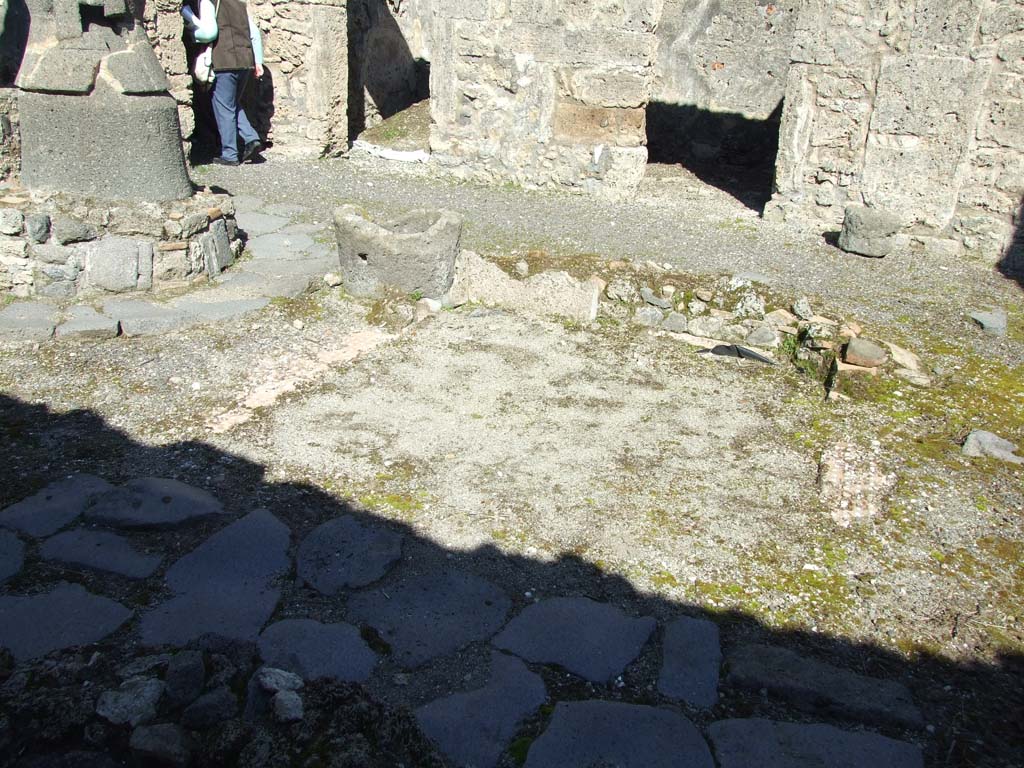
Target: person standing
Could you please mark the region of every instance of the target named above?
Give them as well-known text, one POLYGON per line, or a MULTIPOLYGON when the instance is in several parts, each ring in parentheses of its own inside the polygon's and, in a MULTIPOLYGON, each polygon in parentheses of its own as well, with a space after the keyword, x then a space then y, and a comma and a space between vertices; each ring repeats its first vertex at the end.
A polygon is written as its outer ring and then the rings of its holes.
POLYGON ((191 14, 183 12, 187 21, 196 28, 195 37, 202 40, 206 17, 216 16, 215 39, 212 44, 212 68, 215 74, 212 92, 212 106, 221 146, 220 155, 212 161, 217 164, 236 166, 251 159, 262 147, 259 137, 239 102, 252 72, 259 79, 263 76, 263 54, 261 36, 247 9, 243 0, 217 0, 214 14, 209 14, 206 7, 209 0, 201 0, 199 17, 188 18, 191 14), (239 154, 239 137, 243 148, 239 154))

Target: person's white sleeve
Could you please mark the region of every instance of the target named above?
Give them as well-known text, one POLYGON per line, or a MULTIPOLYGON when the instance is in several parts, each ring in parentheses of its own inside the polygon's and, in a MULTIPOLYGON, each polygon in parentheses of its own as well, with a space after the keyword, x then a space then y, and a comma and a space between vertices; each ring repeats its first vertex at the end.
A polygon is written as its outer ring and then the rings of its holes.
POLYGON ((218 29, 216 19, 216 10, 211 0, 200 0, 198 17, 187 4, 182 10, 182 15, 192 31, 195 41, 199 43, 210 43, 218 37, 218 29))
POLYGON ((254 56, 255 64, 261 66, 263 65, 263 52, 262 41, 260 32, 251 15, 248 18, 251 42, 254 56))

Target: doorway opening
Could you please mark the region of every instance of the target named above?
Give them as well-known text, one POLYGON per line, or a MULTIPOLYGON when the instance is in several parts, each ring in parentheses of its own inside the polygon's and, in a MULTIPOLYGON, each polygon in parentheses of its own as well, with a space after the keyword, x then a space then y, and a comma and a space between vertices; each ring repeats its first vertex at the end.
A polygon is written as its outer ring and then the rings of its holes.
POLYGON ((649 163, 681 166, 703 182, 726 192, 760 214, 772 195, 782 109, 781 101, 766 120, 751 119, 739 114, 715 112, 693 106, 651 102, 647 109, 647 131, 649 163))

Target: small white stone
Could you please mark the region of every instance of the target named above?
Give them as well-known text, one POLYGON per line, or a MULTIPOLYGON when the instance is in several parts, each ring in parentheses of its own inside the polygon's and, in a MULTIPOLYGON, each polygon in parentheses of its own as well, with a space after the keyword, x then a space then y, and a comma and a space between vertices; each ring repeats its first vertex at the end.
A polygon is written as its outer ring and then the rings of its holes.
POLYGON ((301 320, 297 319, 293 321, 292 325, 295 329, 300 331, 304 329, 305 325, 301 320))
POLYGON ((324 275, 323 279, 326 284, 331 287, 337 287, 342 284, 342 280, 340 276, 336 273, 331 272, 324 275))

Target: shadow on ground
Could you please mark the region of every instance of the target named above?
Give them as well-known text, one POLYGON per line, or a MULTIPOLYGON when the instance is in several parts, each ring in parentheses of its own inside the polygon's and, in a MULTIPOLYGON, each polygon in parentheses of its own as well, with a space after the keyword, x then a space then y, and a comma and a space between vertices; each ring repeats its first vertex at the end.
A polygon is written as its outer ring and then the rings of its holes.
MULTIPOLYGON (((402 533, 405 552, 397 570, 426 566, 474 574, 500 586, 512 601, 511 617, 530 603, 526 591, 545 596, 583 596, 620 606, 631 616, 654 615, 662 625, 680 615, 709 618, 720 627, 727 672, 730 650, 747 643, 778 645, 857 673, 907 684, 930 727, 915 733, 887 723, 874 723, 882 734, 923 744, 930 766, 1017 766, 1024 751, 1024 656, 1005 656, 995 664, 959 664, 924 653, 909 659, 884 648, 806 631, 773 629, 742 613, 708 611, 705 607, 638 592, 627 579, 604 571, 570 551, 548 562, 504 553, 489 545, 470 551, 450 551, 418 535, 413 527, 382 520, 355 504, 305 482, 268 482, 267 468, 198 441, 157 446, 141 444, 88 410, 59 413, 44 406, 0 396, 0 461, 6 477, 0 489, 1 509, 74 472, 90 472, 118 484, 144 475, 174 478, 209 491, 222 501, 232 520, 264 507, 291 529, 290 555, 313 528, 340 515, 352 515, 402 533)), ((488 652, 486 639, 422 672, 425 684, 404 682, 384 693, 384 706, 356 685, 313 684, 306 688, 307 706, 350 715, 362 752, 349 763, 313 760, 314 753, 332 748, 329 734, 315 733, 316 717, 288 731, 283 725, 274 738, 299 740, 306 765, 442 765, 410 725, 404 706, 414 707, 464 686, 461 664, 488 652)), ((90 667, 82 663, 68 681, 59 679, 63 661, 77 653, 58 650, 34 668, 32 684, 44 687, 36 695, 14 694, 2 680, 19 675, 0 664, 0 765, 34 765, 27 758, 82 749, 107 751, 118 759, 128 757, 128 729, 101 725, 89 707, 81 712, 61 699, 62 684, 88 699, 88 688, 80 681, 90 667)), ((171 531, 129 533, 138 547, 166 554, 163 566, 148 580, 136 582, 58 566, 40 559, 37 545, 28 546, 23 570, 0 588, 0 595, 44 592, 60 581, 80 582, 91 592, 117 600, 135 611, 135 617, 111 636, 78 654, 101 674, 151 651, 136 644, 138 617, 164 600, 163 570, 223 526, 223 522, 204 522, 171 531)), ((656 687, 663 630, 659 629, 623 675, 624 685, 594 683, 545 667, 542 671, 550 701, 603 699, 676 708, 705 730, 714 721, 732 717, 762 717, 799 722, 829 722, 850 730, 861 728, 856 719, 822 708, 823 702, 805 698, 798 707, 773 694, 738 689, 723 678, 720 702, 710 711, 688 708, 661 696, 656 687)), ((346 595, 328 599, 300 584, 292 569, 281 584, 282 596, 270 620, 309 616, 326 622, 343 620, 346 595)), ((251 726, 238 719, 211 733, 193 756, 193 765, 254 765, 238 752, 258 739, 251 726)), ((515 743, 526 746, 546 728, 552 708, 545 707, 522 728, 515 743)), ((373 646, 384 653, 377 678, 400 677, 388 656, 386 643, 373 646)), ((375 633, 363 625, 364 639, 375 633)), ((245 683, 233 682, 242 696, 245 683)))
POLYGON ((693 106, 651 102, 647 109, 647 131, 649 159, 652 163, 680 164, 706 183, 726 192, 751 209, 761 213, 772 196, 782 108, 781 102, 766 120, 754 120, 739 114, 704 110, 693 106))

